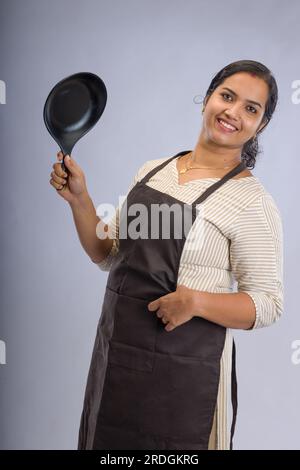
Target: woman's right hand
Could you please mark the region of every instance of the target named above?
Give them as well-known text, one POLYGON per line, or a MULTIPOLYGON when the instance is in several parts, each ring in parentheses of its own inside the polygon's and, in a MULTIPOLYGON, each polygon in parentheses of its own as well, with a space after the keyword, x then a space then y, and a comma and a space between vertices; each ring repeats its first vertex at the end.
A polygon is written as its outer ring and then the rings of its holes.
POLYGON ((68 202, 72 204, 78 200, 88 192, 87 190, 84 172, 83 171, 73 158, 69 157, 69 160, 66 156, 64 159, 64 164, 68 170, 68 174, 64 172, 62 168, 61 163, 63 159, 63 154, 61 151, 57 153, 57 158, 59 162, 53 164, 53 170, 51 174, 50 184, 55 188, 57 193, 68 202))

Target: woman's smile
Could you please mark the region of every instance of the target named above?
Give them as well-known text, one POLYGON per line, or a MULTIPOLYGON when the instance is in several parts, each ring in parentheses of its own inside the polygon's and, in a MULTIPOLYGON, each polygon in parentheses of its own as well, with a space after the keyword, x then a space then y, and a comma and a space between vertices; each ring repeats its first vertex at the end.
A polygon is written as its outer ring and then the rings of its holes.
POLYGON ((227 133, 232 133, 237 132, 237 128, 231 125, 225 121, 220 118, 216 118, 217 128, 221 131, 227 133))

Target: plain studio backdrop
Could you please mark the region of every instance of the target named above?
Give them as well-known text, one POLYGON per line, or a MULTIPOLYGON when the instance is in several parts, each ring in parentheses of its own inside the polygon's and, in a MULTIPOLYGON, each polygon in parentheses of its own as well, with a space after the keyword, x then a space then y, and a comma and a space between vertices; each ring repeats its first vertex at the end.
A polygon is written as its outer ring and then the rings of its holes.
POLYGON ((300 158, 299 143, 300 106, 297 89, 300 85, 300 66, 298 49, 300 4, 298 0, 283 2, 277 0, 229 1, 189 0, 114 1, 78 0, 2 0, 0 32, 1 128, 1 326, 0 333, 1 349, 0 382, 1 449, 75 449, 87 375, 108 273, 94 265, 81 247, 68 204, 57 195, 49 180, 58 147, 47 132, 42 117, 43 105, 50 90, 56 82, 73 73, 88 71, 98 74, 106 83, 108 94, 107 106, 97 126, 76 145, 72 154, 85 173, 90 194, 96 207, 101 203, 118 204, 119 195, 125 195, 136 171, 147 160, 168 157, 195 146, 202 123, 200 100, 204 95, 213 75, 227 64, 236 60, 251 59, 264 63, 274 73, 279 89, 279 103, 272 120, 259 140, 264 153, 259 155, 253 174, 258 177, 277 203, 284 224, 284 313, 280 321, 268 328, 248 332, 236 330, 239 406, 234 449, 299 449, 299 402, 300 364, 292 360, 292 343, 300 339, 299 292, 299 220, 298 215, 300 158))

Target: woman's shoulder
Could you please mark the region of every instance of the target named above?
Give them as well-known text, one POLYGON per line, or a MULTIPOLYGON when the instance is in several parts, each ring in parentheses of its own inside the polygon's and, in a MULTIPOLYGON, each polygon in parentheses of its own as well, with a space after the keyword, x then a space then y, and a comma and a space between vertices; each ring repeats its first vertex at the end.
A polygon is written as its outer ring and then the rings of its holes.
POLYGON ((248 192, 246 200, 244 202, 243 207, 240 207, 239 216, 236 222, 243 220, 252 220, 252 225, 254 226, 259 223, 266 221, 269 227, 281 226, 282 222, 282 215, 278 204, 276 201, 276 197, 267 190, 261 182, 257 182, 259 183, 251 185, 253 190, 248 192))
POLYGON ((145 163, 140 166, 137 172, 136 178, 139 180, 142 178, 150 171, 154 168, 159 166, 161 164, 168 160, 171 157, 163 157, 163 158, 147 160, 145 163))
POLYGON ((260 180, 259 178, 255 177, 253 178, 252 179, 254 184, 256 184, 258 197, 257 201, 260 201, 265 207, 269 206, 273 210, 277 212, 280 212, 279 208, 276 201, 276 196, 269 191, 260 180))

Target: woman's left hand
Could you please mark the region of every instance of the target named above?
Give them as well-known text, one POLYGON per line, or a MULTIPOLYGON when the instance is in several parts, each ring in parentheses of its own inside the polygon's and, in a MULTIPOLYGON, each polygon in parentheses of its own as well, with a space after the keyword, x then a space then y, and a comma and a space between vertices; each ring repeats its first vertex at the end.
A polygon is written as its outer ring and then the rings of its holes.
POLYGON ((188 321, 192 319, 194 315, 191 313, 193 304, 193 291, 194 290, 182 285, 178 285, 176 291, 161 297, 149 303, 147 308, 151 311, 156 311, 156 316, 162 319, 163 323, 167 323, 165 329, 166 331, 170 331, 188 321))

